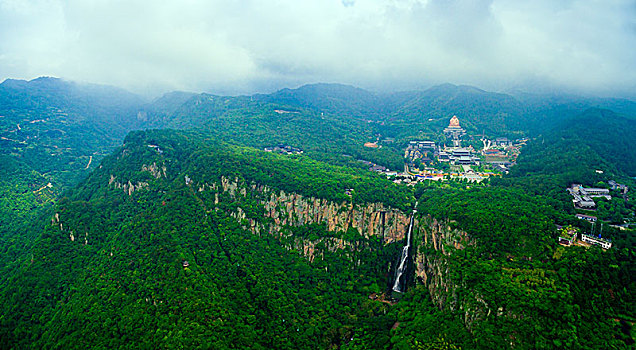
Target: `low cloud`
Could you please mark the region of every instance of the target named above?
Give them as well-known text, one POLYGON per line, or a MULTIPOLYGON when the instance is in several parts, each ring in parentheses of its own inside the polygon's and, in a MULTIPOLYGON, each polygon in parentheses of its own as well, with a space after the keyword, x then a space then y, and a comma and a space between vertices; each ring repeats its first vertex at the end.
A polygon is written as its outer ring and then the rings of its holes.
POLYGON ((0 0, 0 78, 30 78, 42 75, 52 75, 74 80, 118 85, 135 91, 156 93, 174 89, 223 93, 247 93, 321 81, 347 83, 374 89, 398 89, 419 88, 445 82, 474 85, 491 90, 524 89, 562 89, 566 91, 607 95, 633 96, 636 86, 636 7, 632 1, 539 1, 526 2, 491 0, 402 0, 317 0, 299 1, 289 0, 225 2, 196 0, 168 1, 0 0))

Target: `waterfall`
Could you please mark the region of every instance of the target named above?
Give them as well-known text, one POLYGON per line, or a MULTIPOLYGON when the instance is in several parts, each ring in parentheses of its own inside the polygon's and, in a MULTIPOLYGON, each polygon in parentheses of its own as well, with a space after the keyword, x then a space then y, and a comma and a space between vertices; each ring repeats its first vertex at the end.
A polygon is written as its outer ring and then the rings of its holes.
POLYGON ((400 262, 398 267, 396 271, 396 276, 394 284, 392 290, 396 292, 403 292, 403 289, 401 287, 401 281, 406 268, 410 246, 412 230, 414 222, 414 217, 416 212, 415 208, 411 216, 409 227, 407 233, 406 242, 402 250, 400 258, 400 262))

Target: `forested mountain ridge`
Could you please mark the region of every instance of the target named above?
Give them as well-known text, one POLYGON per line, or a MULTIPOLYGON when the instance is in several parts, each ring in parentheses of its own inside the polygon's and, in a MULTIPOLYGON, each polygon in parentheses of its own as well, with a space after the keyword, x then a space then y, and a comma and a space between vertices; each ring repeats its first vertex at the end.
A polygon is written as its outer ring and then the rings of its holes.
POLYGON ((512 96, 487 92, 474 87, 448 84, 439 85, 423 91, 410 91, 390 93, 374 93, 350 86, 337 84, 312 84, 302 86, 296 89, 284 89, 268 95, 255 95, 259 100, 318 111, 322 113, 362 119, 366 121, 381 122, 399 129, 391 133, 406 132, 407 125, 426 128, 430 126, 437 127, 442 126, 448 116, 456 114, 466 122, 469 128, 482 131, 485 127, 490 133, 513 130, 512 125, 506 125, 505 119, 522 116, 522 104, 512 96), (430 123, 429 118, 436 119, 434 123, 430 123), (444 117, 444 121, 436 120, 444 117))
POLYGON ((145 127, 152 128, 159 128, 164 127, 172 121, 172 116, 184 103, 198 95, 195 93, 177 91, 167 93, 156 99, 142 106, 137 113, 139 119, 143 120, 145 127))
MULTIPOLYGON (((336 164, 363 167, 356 159, 371 161, 393 169, 400 169, 403 165, 401 148, 385 147, 381 149, 369 149, 364 147, 364 143, 377 140, 377 129, 375 125, 371 125, 365 120, 345 114, 332 115, 301 107, 262 101, 245 96, 229 97, 201 94, 189 99, 168 116, 163 117, 163 122, 158 126, 179 129, 203 129, 210 134, 236 144, 260 148, 284 145, 300 148, 304 153, 314 158, 336 164)), ((149 122, 153 118, 149 115, 149 122)))
POLYGON ((135 118, 137 110, 144 102, 140 97, 121 89, 107 86, 74 83, 55 78, 44 77, 28 81, 7 79, 0 86, 0 156, 5 160, 0 165, 1 180, 0 227, 2 237, 15 233, 29 216, 56 199, 61 192, 74 185, 91 171, 103 156, 111 152, 131 129, 139 126, 140 121, 135 118))
POLYGON ((633 119, 636 114, 636 102, 624 99, 598 98, 568 95, 538 95, 518 93, 511 94, 488 92, 472 86, 447 84, 438 85, 422 91, 408 91, 389 93, 375 93, 351 86, 336 84, 310 84, 294 89, 284 89, 268 95, 254 95, 259 100, 301 108, 305 108, 325 113, 357 117, 369 120, 385 122, 390 133, 394 136, 403 134, 416 127, 430 132, 430 128, 440 129, 446 126, 448 116, 457 115, 468 129, 476 133, 520 135, 519 131, 533 136, 558 126, 562 121, 572 118, 590 108, 601 108, 613 110, 626 117, 633 119))
POLYGON ((493 188, 421 190, 414 242, 417 248, 412 277, 419 276, 421 285, 394 308, 368 298, 369 293, 380 293, 391 284, 399 245, 385 244, 404 237, 406 214, 388 215, 391 205, 407 213, 414 200, 408 188, 398 186, 372 173, 324 164, 301 155, 278 155, 225 143, 202 133, 161 130, 130 133, 121 147, 58 204, 39 239, 31 255, 21 257, 1 289, 5 300, 1 328, 9 345, 109 348, 133 344, 142 347, 232 347, 323 348, 378 348, 412 346, 416 341, 434 345, 440 337, 463 348, 506 347, 591 347, 595 344, 623 344, 613 337, 621 334, 607 317, 628 312, 628 290, 615 290, 611 301, 607 289, 621 284, 631 269, 626 252, 575 249, 563 252, 554 242, 554 222, 562 216, 544 202, 518 190, 493 188), (352 225, 351 217, 362 217, 367 203, 386 202, 374 215, 387 217, 372 224, 387 227, 381 231, 363 219, 352 225), (575 263, 608 275, 604 282, 588 282, 586 273, 574 274, 568 268, 575 263), (402 222, 398 236, 383 235, 397 220, 402 222), (420 296, 427 291, 441 312, 420 296), (345 204, 325 212, 314 209, 331 207, 333 202, 345 204), (25 321, 35 312, 41 317, 34 323, 25 321), (603 328, 603 336, 589 330, 591 326, 603 328), (396 322, 403 324, 396 332, 389 331, 396 322), (605 306, 592 310, 590 302, 605 306), (440 319, 446 329, 435 329, 440 319), (80 343, 74 330, 82 329, 80 343), (311 222, 320 212, 327 216, 311 222))
POLYGON ((0 84, 0 109, 3 113, 33 111, 43 112, 51 108, 56 108, 68 114, 68 120, 86 120, 96 123, 110 123, 121 126, 124 130, 134 127, 135 119, 129 118, 129 114, 134 112, 146 101, 139 96, 122 89, 105 85, 83 84, 50 77, 42 77, 29 81, 8 79, 0 84))
MULTIPOLYGON (((297 214, 289 209, 300 204, 301 198, 295 195, 280 203, 281 190, 321 198, 314 208, 331 205, 327 201, 349 203, 342 207, 361 208, 377 198, 402 205, 413 202, 409 192, 374 174, 317 163, 303 156, 289 157, 227 145, 196 134, 170 131, 150 131, 129 134, 122 147, 65 198, 61 200, 29 257, 23 257, 2 287, 4 300, 1 323, 3 345, 109 348, 132 344, 143 347, 232 347, 323 348, 342 343, 369 315, 380 315, 385 307, 366 298, 368 292, 379 292, 388 279, 384 272, 395 259, 378 235, 364 236, 348 218, 348 209, 338 214, 346 226, 337 225, 331 233, 322 222, 291 225, 297 214), (280 232, 258 234, 249 230, 251 222, 279 227, 280 232), (310 246, 313 266, 297 255, 285 251, 284 247, 305 253, 310 246), (274 198, 275 216, 265 216, 264 198, 274 198), (35 323, 27 322, 28 314, 42 315, 35 323), (59 273, 66 287, 61 289, 54 276, 59 273), (182 325, 181 335, 174 334, 174 322, 182 325), (84 335, 78 343, 74 330, 79 328, 84 335), (348 188, 354 188, 351 198, 343 193, 348 188)), ((387 215, 387 221, 399 220, 387 215)))
POLYGON ((143 100, 136 95, 114 87, 73 83, 54 78, 43 77, 29 81, 7 80, 0 85, 0 130, 2 146, 2 154, 9 154, 19 160, 27 163, 36 170, 51 163, 56 163, 56 156, 61 156, 60 166, 65 166, 71 161, 66 155, 87 157, 97 152, 110 152, 121 140, 127 132, 138 126, 139 121, 134 117, 143 100), (46 153, 55 153, 45 161, 38 157, 46 157, 46 153))
MULTIPOLYGON (((574 117, 596 102, 611 105, 615 102, 624 106, 623 111, 636 111, 636 106, 628 101, 576 98, 564 98, 571 108, 560 109, 558 118, 551 115, 554 111, 535 99, 527 99, 531 104, 510 95, 488 92, 469 86, 442 85, 418 92, 401 92, 390 94, 373 93, 354 87, 336 84, 313 84, 294 89, 286 89, 267 95, 229 97, 204 94, 196 95, 184 94, 169 107, 170 112, 159 115, 155 112, 147 112, 148 126, 187 129, 203 127, 211 133, 238 143, 260 148, 281 144, 299 147, 318 159, 344 164, 348 162, 341 154, 351 155, 355 158, 374 162, 392 169, 401 169, 402 143, 413 138, 434 138, 447 125, 449 115, 457 115, 462 121, 462 125, 472 133, 515 138, 548 131, 559 126, 555 121, 574 117), (398 144, 383 144, 382 148, 373 150, 363 147, 363 143, 381 140, 385 138, 396 138, 398 144)), ((151 104, 147 110, 162 111, 151 104)))
POLYGON ((636 159, 633 150, 636 145, 636 121, 608 110, 593 108, 562 122, 559 126, 547 131, 529 144, 519 156, 518 165, 511 169, 510 176, 496 182, 520 185, 533 193, 559 199, 563 204, 562 209, 571 211, 570 196, 562 190, 573 183, 580 183, 591 187, 602 181, 613 178, 631 185, 635 169, 636 159))
POLYGON ((140 170, 142 161, 149 164, 155 158, 162 160, 168 170, 164 170, 164 177, 172 173, 172 180, 176 174, 187 175, 192 179, 210 177, 217 179, 221 177, 233 178, 238 177, 248 183, 256 182, 283 190, 335 201, 360 202, 366 203, 386 201, 386 205, 398 208, 409 208, 414 201, 410 190, 395 184, 378 174, 372 172, 332 165, 318 161, 304 155, 280 155, 248 147, 232 145, 219 138, 212 137, 204 131, 147 130, 132 132, 127 136, 121 149, 114 155, 104 160, 104 164, 88 178, 69 193, 86 197, 91 189, 103 188, 104 179, 109 182, 116 181, 118 176, 123 176, 125 182, 137 183, 151 178, 152 171, 140 170), (113 174, 108 172, 113 169, 121 169, 113 174), (348 188, 354 195, 344 194, 348 188), (394 197, 399 193, 401 197, 394 197))
POLYGON ((585 97, 566 95, 560 95, 516 93, 510 93, 525 105, 526 105, 525 122, 528 129, 533 135, 537 135, 555 128, 562 126, 566 120, 573 118, 585 112, 589 109, 601 109, 610 110, 619 115, 629 119, 636 119, 636 102, 627 99, 613 98, 585 97))
MULTIPOLYGON (((490 134, 519 136, 530 130, 542 130, 541 110, 548 108, 535 98, 526 98, 521 102, 510 95, 490 93, 473 87, 445 84, 420 92, 379 94, 348 86, 335 84, 314 84, 295 89, 286 89, 267 95, 230 97, 178 92, 169 93, 150 103, 145 103, 137 96, 115 88, 72 83, 53 78, 41 78, 28 82, 9 79, 0 85, 0 103, 3 153, 11 153, 33 170, 42 174, 54 173, 59 169, 66 169, 51 184, 60 191, 86 174, 82 172, 94 154, 96 160, 113 149, 129 130, 148 127, 188 129, 204 127, 210 132, 234 142, 260 148, 282 144, 298 147, 319 159, 352 166, 361 165, 341 156, 349 155, 397 170, 401 169, 401 144, 385 144, 381 149, 369 150, 362 144, 382 138, 398 136, 398 143, 413 137, 431 136, 444 127, 449 115, 457 114, 465 127, 476 133, 484 131, 490 134), (533 110, 531 116, 525 110, 533 110)), ((562 105, 572 106, 560 118, 593 103, 621 106, 621 111, 628 112, 633 109, 634 102, 617 100, 560 98, 562 105)), ((545 128, 552 128, 552 124, 545 123, 545 128)), ((48 183, 39 184, 37 190, 48 183)))
POLYGON ((570 139, 571 145, 585 145, 597 152, 600 157, 610 164, 609 169, 613 166, 619 171, 631 177, 636 177, 636 141, 636 113, 630 117, 617 114, 612 110, 592 108, 573 118, 564 121, 561 126, 552 130, 551 134, 559 134, 564 130, 563 138, 570 139))
MULTIPOLYGON (((632 346, 634 268, 633 231, 604 226, 603 236, 613 239, 614 249, 560 247, 555 224, 589 229, 591 225, 575 218, 570 198, 564 190, 572 181, 601 186, 610 178, 635 186, 628 178, 634 131, 631 117, 593 108, 580 115, 577 107, 567 111, 564 124, 535 127, 542 132, 525 147, 509 175, 486 184, 423 181, 414 186, 398 185, 371 171, 361 160, 402 167, 403 145, 411 139, 440 133, 454 107, 462 110, 468 130, 492 125, 506 135, 526 135, 532 128, 510 129, 516 99, 468 87, 442 86, 427 92, 410 92, 387 97, 351 87, 322 84, 265 96, 230 97, 176 92, 124 111, 141 127, 185 129, 135 131, 109 146, 116 151, 102 160, 100 152, 86 168, 69 161, 69 168, 90 175, 83 180, 77 171, 62 199, 48 184, 51 174, 34 172, 24 165, 18 145, 5 155, 3 184, 27 200, 14 204, 12 195, 0 202, 16 214, 24 214, 30 200, 52 203, 36 217, 1 216, 5 225, 20 223, 19 235, 36 238, 27 249, 14 239, 3 241, 0 296, 0 348, 115 348, 132 346, 150 348, 340 348, 344 349, 461 348, 623 348, 632 346), (406 292, 396 305, 390 294, 401 248, 412 215, 414 226, 406 292), (300 148, 304 153, 276 154, 262 150, 279 144, 300 148), (415 111, 411 116, 392 111, 405 122, 390 119, 392 107, 415 111), (393 144, 381 140, 397 134, 393 144), (377 141, 378 149, 362 146, 377 141), (347 99, 358 101, 347 107, 347 99)), ((615 223, 606 210, 633 211, 633 199, 619 197, 599 204, 598 218, 615 223)), ((73 123, 59 123, 62 134, 75 132, 73 123)), ((44 133, 49 123, 30 123, 44 133)), ((46 120, 66 120, 62 110, 57 116, 46 120)), ((95 144, 85 144, 82 149, 95 149, 95 144)), ((90 140, 100 140, 90 129, 90 140)))
MULTIPOLYGON (((487 92, 471 86, 457 86, 450 84, 443 84, 415 94, 409 99, 395 105, 389 117, 389 121, 405 131, 414 126, 426 127, 431 124, 436 128, 442 128, 446 126, 446 115, 456 115, 462 120, 464 127, 476 133, 486 132, 492 135, 497 134, 501 135, 519 130, 525 130, 516 122, 523 114, 523 105, 513 97, 505 94, 487 92)), ((400 97, 396 93, 393 98, 400 97)))
POLYGON ((337 84, 327 84, 322 83, 304 85, 296 89, 283 89, 270 94, 259 94, 254 96, 255 99, 278 104, 310 109, 321 112, 332 114, 338 114, 358 118, 380 118, 385 106, 384 96, 359 88, 347 85, 337 84))

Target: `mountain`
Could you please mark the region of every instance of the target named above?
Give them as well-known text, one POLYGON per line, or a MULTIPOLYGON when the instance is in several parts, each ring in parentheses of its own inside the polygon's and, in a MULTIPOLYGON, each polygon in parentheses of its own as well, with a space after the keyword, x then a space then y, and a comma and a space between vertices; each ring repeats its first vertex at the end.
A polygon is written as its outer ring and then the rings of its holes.
POLYGON ((173 92, 148 103, 117 89, 81 85, 43 77, 32 82, 8 81, 2 84, 0 178, 0 221, 4 233, 0 238, 0 348, 309 348, 313 349, 494 348, 628 348, 633 345, 634 232, 611 226, 633 218, 636 202, 612 189, 612 200, 599 200, 596 225, 577 219, 566 189, 573 181, 606 188, 610 179, 635 187, 632 177, 634 126, 629 101, 567 97, 558 107, 540 98, 497 94, 466 86, 443 85, 424 91, 377 94, 344 85, 319 84, 263 95, 235 97, 173 92), (423 181, 413 185, 398 184, 370 170, 368 161, 401 170, 405 145, 412 139, 429 138, 444 142, 441 131, 455 113, 474 139, 481 130, 489 136, 531 136, 508 175, 479 184, 462 181, 423 181), (613 248, 559 246, 557 225, 595 233, 612 240, 613 248), (585 106, 603 102, 621 107, 621 113, 585 106), (275 146, 289 151, 271 152, 275 146))
POLYGON ((404 98, 399 94, 392 95, 392 112, 388 118, 402 133, 413 127, 441 129, 448 125, 448 119, 456 114, 465 128, 475 133, 480 133, 484 131, 491 135, 502 135, 525 130, 518 122, 523 113, 523 106, 518 100, 511 96, 503 94, 489 92, 470 86, 458 86, 450 84, 444 84, 416 93, 405 93, 408 98, 404 98))
POLYGON ((592 108, 574 117, 562 121, 560 125, 548 131, 525 149, 519 157, 519 166, 514 168, 512 172, 513 176, 525 177, 537 175, 554 177, 565 176, 564 182, 584 182, 582 178, 596 178, 597 170, 603 172, 603 176, 623 176, 634 177, 636 173, 636 155, 632 151, 636 145, 636 122, 632 119, 626 118, 608 110, 592 108))
POLYGON ((106 149, 110 151, 128 131, 139 126, 138 120, 133 117, 143 100, 137 96, 117 88, 106 86, 73 83, 54 78, 45 77, 27 81, 9 79, 0 84, 0 132, 3 138, 3 154, 11 153, 27 162, 36 162, 30 157, 21 156, 22 151, 31 150, 39 152, 44 148, 68 149, 76 156, 92 154, 106 149))
POLYGON ((0 86, 0 110, 4 113, 23 111, 32 111, 45 112, 54 108, 68 114, 68 118, 74 121, 89 121, 93 123, 110 123, 109 128, 115 125, 128 130, 134 126, 136 121, 129 118, 129 114, 136 110, 138 106, 145 102, 141 97, 121 89, 109 86, 90 84, 82 84, 49 77, 41 77, 30 81, 7 79, 0 86))
POLYGON ((70 82, 55 78, 44 77, 28 81, 7 79, 0 86, 0 156, 4 160, 0 166, 0 172, 3 178, 0 182, 0 195, 3 199, 0 209, 0 224, 1 236, 22 235, 22 226, 30 215, 38 215, 38 210, 52 203, 65 190, 76 184, 98 164, 101 158, 112 151, 129 131, 141 125, 135 116, 138 108, 145 102, 139 97, 119 88, 70 82))
POLYGON ((51 217, 37 225, 44 228, 29 258, 12 266, 13 272, 2 286, 1 346, 30 347, 153 347, 180 347, 325 348, 346 342, 353 328, 387 307, 368 300, 367 292, 379 292, 388 281, 384 272, 395 258, 383 245, 401 238, 408 218, 389 205, 404 206, 414 201, 408 190, 366 171, 330 166, 302 156, 284 156, 226 144, 199 134, 170 131, 135 132, 127 136, 124 146, 103 161, 101 166, 59 203, 51 217), (29 315, 41 315, 32 323, 29 315), (354 192, 353 196, 346 195, 347 188, 354 192), (81 329, 82 340, 76 339, 81 329))
POLYGON ((630 100, 613 98, 586 97, 569 95, 540 95, 524 93, 514 93, 513 95, 521 101, 526 106, 526 112, 523 116, 528 129, 533 134, 539 134, 557 127, 563 126, 563 122, 578 115, 583 113, 589 109, 603 109, 610 110, 617 114, 629 119, 636 119, 636 103, 630 100))
POLYGON ((260 148, 284 145, 296 147, 316 159, 334 163, 360 167, 365 166, 355 159, 370 161, 396 170, 402 167, 402 149, 387 147, 372 149, 364 147, 365 142, 377 141, 378 125, 370 123, 366 120, 343 113, 339 114, 325 114, 319 110, 310 107, 274 102, 266 102, 263 96, 250 97, 246 96, 233 97, 199 94, 187 99, 171 112, 164 114, 158 118, 148 113, 149 125, 186 130, 204 129, 209 133, 230 142, 260 148))
POLYGON ((370 118, 376 119, 381 112, 384 102, 382 96, 375 94, 363 89, 347 85, 337 84, 329 84, 322 83, 314 84, 304 85, 296 89, 283 89, 268 95, 254 95, 256 99, 266 102, 318 111, 335 115, 340 114, 344 116, 367 119, 370 118))
POLYGON ((636 115, 628 118, 606 109, 591 108, 576 117, 565 120, 560 126, 555 128, 546 136, 554 139, 559 135, 573 145, 581 145, 589 147, 601 158, 610 165, 608 168, 614 167, 619 171, 631 177, 636 177, 636 153, 632 151, 636 148, 636 115))
POLYGON ((193 98, 198 94, 189 92, 175 91, 165 94, 151 102, 143 105, 137 113, 138 119, 141 120, 146 127, 152 127, 159 128, 164 127, 172 121, 172 115, 177 112, 180 107, 193 98))
POLYGON ((470 129, 481 130, 485 128, 492 132, 503 132, 511 130, 519 125, 506 123, 507 118, 521 115, 523 109, 520 102, 512 96, 487 92, 471 86, 457 86, 450 84, 439 85, 424 91, 410 91, 379 94, 346 85, 334 84, 311 84, 295 89, 284 89, 268 95, 256 95, 258 100, 317 111, 334 115, 339 115, 343 118, 358 118, 365 120, 382 121, 394 127, 408 129, 407 125, 427 126, 429 117, 436 119, 435 127, 443 126, 452 115, 456 114, 465 121, 470 129))
MULTIPOLYGON (((542 135, 525 147, 518 158, 518 164, 510 170, 510 175, 493 181, 494 185, 516 187, 539 196, 545 196, 552 206, 565 213, 576 214, 571 195, 564 190, 574 184, 582 184, 588 187, 599 187, 608 188, 607 183, 611 180, 624 184, 630 188, 636 185, 633 178, 635 161, 634 154, 631 150, 635 147, 636 122, 608 110, 598 109, 591 109, 564 121, 560 125, 542 135)), ((630 211, 636 204, 631 195, 624 195, 618 191, 612 191, 612 199, 599 201, 593 215, 603 220, 617 224, 623 224, 625 219, 631 216, 630 211)), ((625 238, 634 241, 628 233, 625 238)))
POLYGON ((309 109, 343 117, 367 119, 384 121, 387 126, 385 131, 395 136, 413 132, 414 127, 430 132, 445 127, 450 117, 457 114, 464 127, 475 133, 485 132, 490 135, 519 135, 524 134, 535 135, 555 127, 561 122, 577 115, 590 108, 602 108, 612 110, 628 118, 632 118, 636 113, 636 103, 630 100, 620 99, 588 97, 569 95, 539 95, 516 92, 511 94, 490 92, 472 86, 447 84, 438 85, 423 91, 409 91, 379 94, 350 86, 337 84, 310 84, 294 89, 284 89, 268 95, 254 95, 257 100, 300 108, 309 109))
POLYGON ((153 130, 129 133, 123 146, 102 161, 101 166, 57 203, 50 215, 32 223, 41 233, 29 255, 22 255, 8 267, 0 288, 2 347, 26 348, 208 347, 295 348, 394 348, 445 343, 463 348, 590 347, 621 347, 626 341, 612 317, 630 317, 629 274, 632 269, 628 250, 573 249, 565 251, 555 244, 554 222, 566 217, 549 206, 545 197, 528 194, 518 189, 486 186, 402 187, 370 172, 327 164, 303 155, 281 155, 227 143, 202 131, 153 130), (377 298, 392 287, 401 244, 412 230, 413 260, 407 265, 409 292, 395 305, 377 298), (594 271, 602 280, 591 279, 586 271, 594 271), (585 271, 572 271, 572 263, 585 271))

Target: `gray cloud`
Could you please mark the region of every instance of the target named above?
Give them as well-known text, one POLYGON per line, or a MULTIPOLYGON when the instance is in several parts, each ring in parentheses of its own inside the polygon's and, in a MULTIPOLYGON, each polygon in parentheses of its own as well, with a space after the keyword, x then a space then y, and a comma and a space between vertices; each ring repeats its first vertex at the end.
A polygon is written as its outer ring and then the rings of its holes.
POLYGON ((348 7, 353 6, 355 4, 355 0, 342 0, 342 2, 343 6, 348 7))
POLYGON ((348 83, 374 89, 404 89, 446 82, 476 85, 487 89, 502 90, 511 88, 532 89, 543 87, 576 92, 634 96, 636 84, 636 8, 632 1, 560 1, 540 0, 529 2, 498 0, 317 0, 173 1, 0 0, 0 78, 30 78, 42 75, 60 76, 68 79, 118 85, 136 91, 158 92, 172 89, 201 90, 225 93, 242 93, 319 81, 348 83))

